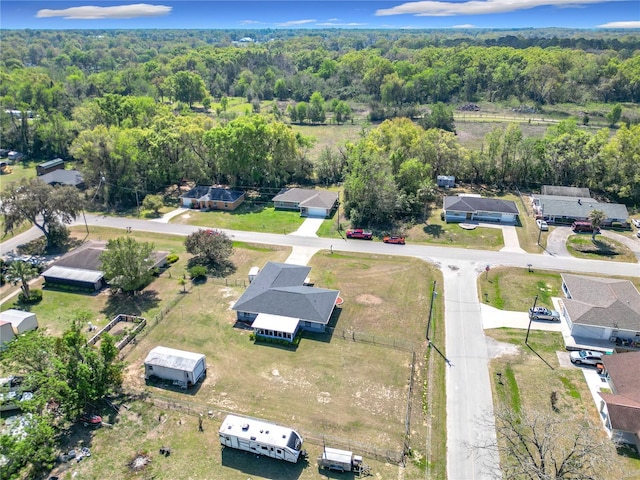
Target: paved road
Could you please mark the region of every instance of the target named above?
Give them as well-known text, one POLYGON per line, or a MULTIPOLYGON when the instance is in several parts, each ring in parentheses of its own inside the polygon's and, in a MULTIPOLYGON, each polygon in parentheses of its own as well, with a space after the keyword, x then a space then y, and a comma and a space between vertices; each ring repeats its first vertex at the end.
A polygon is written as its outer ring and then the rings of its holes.
MULTIPOLYGON (((571 257, 529 254, 516 251, 487 251, 418 245, 390 245, 379 242, 332 239, 226 230, 234 240, 257 243, 303 247, 303 251, 322 249, 346 252, 358 252, 418 257, 437 265, 443 270, 444 282, 447 356, 451 364, 447 371, 447 380, 448 478, 452 480, 472 480, 499 477, 498 458, 474 454, 470 446, 492 441, 496 436, 490 422, 493 410, 487 364, 489 360, 476 288, 477 275, 488 265, 500 265, 524 267, 531 263, 533 269, 540 269, 612 275, 640 276, 640 267, 636 264, 578 259, 571 257)), ((141 231, 186 236, 200 227, 90 215, 86 215, 88 229, 96 226, 118 228, 130 227, 135 231, 141 231)), ((0 252, 4 253, 19 244, 39 236, 37 228, 31 230, 0 245, 0 252)), ((78 225, 85 224, 81 218, 78 225)))

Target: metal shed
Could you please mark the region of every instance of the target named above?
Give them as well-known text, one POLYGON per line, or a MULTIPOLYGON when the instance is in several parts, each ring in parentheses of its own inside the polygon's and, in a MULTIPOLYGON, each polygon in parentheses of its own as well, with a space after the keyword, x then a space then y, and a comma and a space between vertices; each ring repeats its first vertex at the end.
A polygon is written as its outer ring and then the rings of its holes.
POLYGON ((12 340, 15 336, 11 323, 7 321, 0 320, 0 352, 6 348, 6 344, 12 340))
POLYGON ((149 379, 152 375, 164 380, 172 381, 176 384, 185 387, 193 385, 206 375, 206 355, 179 350, 166 347, 159 346, 152 349, 147 356, 144 362, 145 368, 145 379, 149 379))
POLYGON ((36 314, 29 312, 14 309, 10 309, 0 313, 0 321, 9 322, 12 326, 14 334, 19 335, 28 331, 33 330, 38 328, 38 324, 36 314))

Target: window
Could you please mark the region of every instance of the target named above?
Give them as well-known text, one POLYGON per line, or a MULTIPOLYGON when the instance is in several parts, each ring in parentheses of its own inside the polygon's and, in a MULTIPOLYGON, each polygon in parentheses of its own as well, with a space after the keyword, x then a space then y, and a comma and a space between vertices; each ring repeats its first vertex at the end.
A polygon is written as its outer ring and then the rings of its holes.
POLYGON ((228 202, 227 204, 225 201, 224 206, 225 209, 228 208, 228 202))
POLYGON ((148 367, 149 371, 153 371, 153 366, 152 365, 148 365, 148 367))

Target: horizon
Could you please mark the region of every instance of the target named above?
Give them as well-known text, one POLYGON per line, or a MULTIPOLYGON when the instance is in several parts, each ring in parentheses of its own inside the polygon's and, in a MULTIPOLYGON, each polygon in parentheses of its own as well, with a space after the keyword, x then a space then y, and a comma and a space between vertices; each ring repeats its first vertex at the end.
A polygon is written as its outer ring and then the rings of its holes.
POLYGON ((640 8, 637 0, 432 0, 420 2, 380 0, 373 1, 351 0, 344 1, 332 0, 153 0, 149 3, 108 0, 3 0, 0 4, 0 29, 8 30, 219 30, 363 30, 512 30, 553 28, 637 33, 640 29, 640 8))

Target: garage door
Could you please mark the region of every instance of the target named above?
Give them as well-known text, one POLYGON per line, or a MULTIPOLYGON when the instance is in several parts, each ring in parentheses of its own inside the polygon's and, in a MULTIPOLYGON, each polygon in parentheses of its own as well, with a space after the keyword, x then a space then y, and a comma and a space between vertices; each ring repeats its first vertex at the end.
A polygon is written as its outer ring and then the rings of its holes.
POLYGON ((307 207, 307 216, 312 217, 322 217, 322 218, 326 217, 326 210, 322 208, 313 207, 309 207, 308 209, 307 207))

